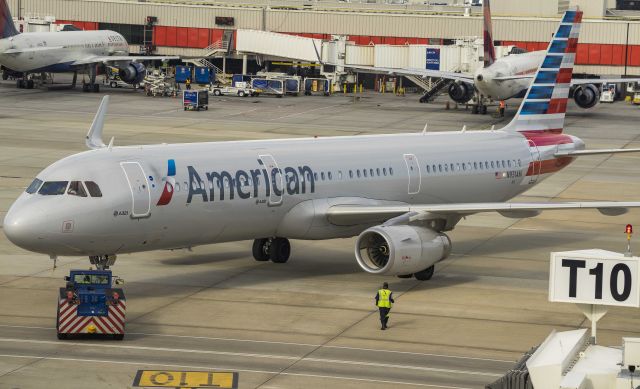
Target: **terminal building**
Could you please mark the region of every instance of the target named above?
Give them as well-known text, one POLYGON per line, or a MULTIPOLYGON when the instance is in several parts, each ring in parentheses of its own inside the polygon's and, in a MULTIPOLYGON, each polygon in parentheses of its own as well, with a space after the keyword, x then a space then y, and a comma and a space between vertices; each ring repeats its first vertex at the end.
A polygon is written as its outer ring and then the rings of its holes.
MULTIPOLYGON (((163 3, 111 0, 7 0, 14 17, 23 18, 31 16, 54 17, 57 23, 68 23, 85 30, 109 29, 122 33, 131 45, 131 52, 186 55, 201 55, 213 52, 227 51, 230 56, 235 51, 236 31, 240 29, 276 32, 327 40, 337 35, 346 37, 349 45, 453 45, 462 38, 482 36, 482 8, 475 2, 461 0, 412 2, 393 0, 366 0, 349 2, 332 0, 245 0, 223 3, 212 1, 202 1, 197 4, 178 0, 163 3)), ((557 23, 557 17, 570 6, 577 5, 586 13, 578 49, 576 74, 640 75, 640 12, 637 1, 613 0, 542 0, 534 2, 521 0, 492 0, 494 38, 498 46, 515 46, 529 51, 545 49, 557 23)))

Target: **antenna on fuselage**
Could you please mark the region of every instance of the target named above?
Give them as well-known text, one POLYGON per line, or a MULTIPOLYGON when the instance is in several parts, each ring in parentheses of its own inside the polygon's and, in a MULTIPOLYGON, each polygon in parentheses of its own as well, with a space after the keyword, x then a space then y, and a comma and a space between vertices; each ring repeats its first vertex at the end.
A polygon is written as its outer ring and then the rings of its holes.
POLYGON ((104 123, 104 119, 107 111, 109 99, 108 95, 104 96, 96 114, 93 121, 88 133, 87 133, 85 142, 88 148, 93 149, 97 149, 106 147, 102 139, 102 132, 104 123))

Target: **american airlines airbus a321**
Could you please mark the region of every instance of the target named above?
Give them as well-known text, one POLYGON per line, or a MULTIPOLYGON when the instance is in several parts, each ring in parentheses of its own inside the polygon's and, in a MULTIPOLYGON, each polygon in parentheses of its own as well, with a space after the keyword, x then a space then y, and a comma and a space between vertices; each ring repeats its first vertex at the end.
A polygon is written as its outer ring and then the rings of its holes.
POLYGON ((77 31, 20 33, 15 28, 6 0, 0 0, 0 65, 13 71, 23 73, 23 78, 17 80, 17 86, 21 88, 34 88, 34 80, 27 77, 29 73, 41 73, 74 72, 74 87, 78 70, 89 73, 89 83, 83 83, 83 91, 99 92, 99 85, 95 83, 97 65, 109 65, 118 69, 121 80, 130 84, 140 84, 147 73, 143 61, 181 59, 176 56, 129 56, 129 45, 123 36, 116 32, 107 30, 97 31, 77 31))
POLYGON ((640 202, 505 203, 571 163, 578 156, 636 151, 640 149, 584 150, 584 144, 579 138, 562 133, 582 11, 567 11, 531 87, 514 120, 501 130, 319 138, 116 147, 102 143, 101 134, 108 98, 104 98, 85 141, 92 150, 65 158, 44 169, 10 208, 4 220, 4 232, 11 241, 22 248, 52 256, 88 256, 97 267, 112 266, 117 254, 160 249, 181 248, 220 242, 254 239, 253 254, 257 261, 287 262, 290 254, 289 238, 316 240, 358 236, 354 252, 360 266, 369 273, 415 277, 423 281, 431 278, 436 263, 448 257, 452 243, 444 232, 451 230, 465 216, 481 212, 497 212, 508 217, 532 217, 545 210, 594 208, 606 215, 619 215, 634 207, 640 207, 640 202))

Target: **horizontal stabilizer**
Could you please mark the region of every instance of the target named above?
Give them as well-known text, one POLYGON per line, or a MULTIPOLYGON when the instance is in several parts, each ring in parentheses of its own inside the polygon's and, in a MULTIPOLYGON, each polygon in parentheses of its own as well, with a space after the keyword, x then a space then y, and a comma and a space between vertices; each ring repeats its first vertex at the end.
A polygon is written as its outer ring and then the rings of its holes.
POLYGON ((602 155, 607 154, 635 153, 640 152, 640 148, 632 148, 628 149, 611 149, 589 150, 563 151, 556 152, 554 157, 563 157, 570 156, 574 157, 581 156, 602 155))

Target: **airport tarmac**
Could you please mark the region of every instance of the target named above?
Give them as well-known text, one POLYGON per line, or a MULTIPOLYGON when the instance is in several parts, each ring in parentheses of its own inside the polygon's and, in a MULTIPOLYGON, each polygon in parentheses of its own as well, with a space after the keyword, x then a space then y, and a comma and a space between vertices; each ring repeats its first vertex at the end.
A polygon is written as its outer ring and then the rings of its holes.
MULTIPOLYGON (((452 232, 453 256, 436 266, 435 278, 427 282, 369 275, 360 270, 353 255, 354 239, 292 242, 292 257, 286 265, 253 261, 250 241, 198 247, 191 251, 161 251, 119 256, 113 272, 126 280, 127 310, 127 333, 123 342, 85 339, 58 341, 55 335, 56 295, 69 268, 88 268, 87 258, 61 258, 55 271, 48 257, 18 249, 0 233, 0 388, 130 388, 138 369, 238 371, 240 388, 480 388, 502 376, 524 352, 539 344, 553 329, 564 330, 590 326, 574 306, 547 302, 549 251, 595 248, 622 251, 625 247, 624 225, 640 223, 640 211, 617 217, 605 217, 594 211, 548 212, 531 219, 510 219, 491 214, 468 217, 452 232), (396 298, 388 331, 380 331, 374 296, 382 281, 389 281, 396 298)), ((310 97, 211 98, 209 111, 183 112, 180 99, 144 97, 141 93, 122 89, 97 94, 68 91, 17 90, 11 82, 0 82, 0 221, 10 205, 40 170, 61 157, 85 150, 84 137, 103 94, 112 94, 105 130, 105 141, 114 136, 116 145, 421 131, 427 121, 429 131, 491 128, 507 121, 460 110, 444 110, 444 103, 419 104, 416 96, 398 97, 367 92, 356 101, 350 96, 310 97)), ((584 156, 516 201, 616 200, 637 202, 640 189, 640 155, 584 156)), ((640 109, 622 102, 584 111, 571 104, 565 132, 581 137, 592 148, 640 147, 640 109)), ((639 310, 615 308, 599 324, 599 344, 620 345, 622 336, 640 336, 639 310)))

